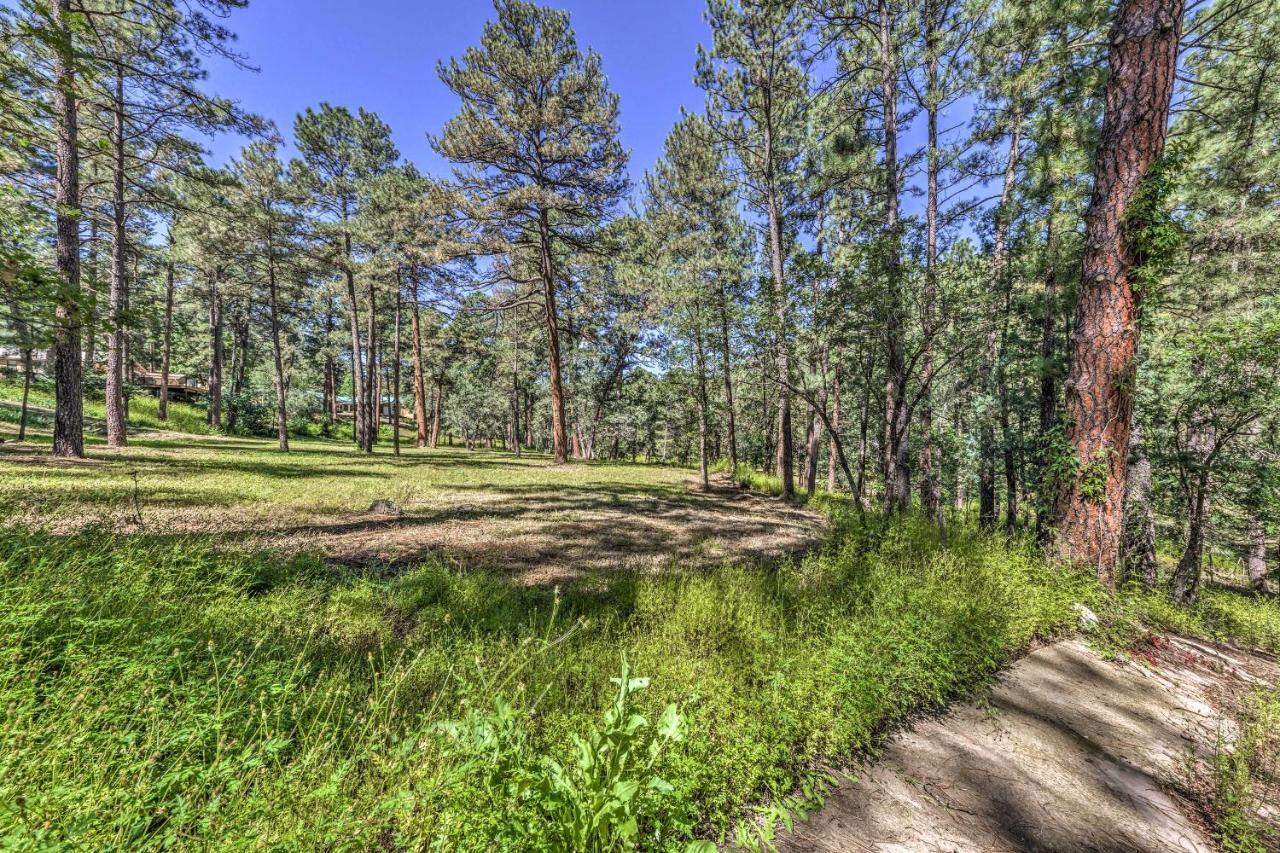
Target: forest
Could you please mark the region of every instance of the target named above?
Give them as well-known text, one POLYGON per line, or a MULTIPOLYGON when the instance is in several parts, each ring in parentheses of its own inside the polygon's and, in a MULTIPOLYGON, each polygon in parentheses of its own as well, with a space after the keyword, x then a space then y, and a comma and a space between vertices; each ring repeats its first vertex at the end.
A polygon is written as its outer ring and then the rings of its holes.
MULTIPOLYGON (((360 103, 314 102, 284 124, 216 91, 209 68, 271 77, 237 42, 249 0, 9 0, 0 4, 0 700, 0 837, 13 849, 795 850, 884 849, 869 810, 841 818, 858 767, 891 788, 901 728, 926 711, 1016 706, 1026 666, 1075 653, 1091 667, 1163 672, 1183 690, 1196 667, 1233 682, 1194 694, 1217 717, 1198 755, 1148 768, 1152 788, 1173 792, 1202 846, 1169 846, 1148 819, 1086 798, 1039 836, 991 791, 950 805, 976 824, 941 841, 903 799, 885 819, 903 849, 1280 849, 1280 599, 1280 1, 1259 0, 686 0, 702 12, 701 43, 684 58, 700 100, 674 112, 655 163, 636 162, 623 137, 632 109, 610 85, 611 59, 581 40, 558 1, 492 0, 483 26, 445 55, 419 57, 449 93, 449 120, 410 128, 446 168, 428 168, 400 152, 390 124, 360 103)), ((1121 681, 1098 675, 1081 704, 1104 706, 1121 681)))

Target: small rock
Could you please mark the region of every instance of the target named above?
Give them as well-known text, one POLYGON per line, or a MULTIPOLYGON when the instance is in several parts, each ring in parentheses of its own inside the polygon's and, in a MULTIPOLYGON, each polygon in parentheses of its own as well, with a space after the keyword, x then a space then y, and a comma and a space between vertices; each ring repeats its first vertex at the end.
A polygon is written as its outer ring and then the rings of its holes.
POLYGON ((1080 630, 1087 633, 1091 631, 1098 626, 1100 620, 1096 613, 1086 606, 1082 604, 1075 604, 1074 609, 1078 612, 1080 630))
POLYGON ((374 500, 367 512, 376 514, 399 517, 403 515, 403 511, 397 503, 391 500, 385 499, 374 500))

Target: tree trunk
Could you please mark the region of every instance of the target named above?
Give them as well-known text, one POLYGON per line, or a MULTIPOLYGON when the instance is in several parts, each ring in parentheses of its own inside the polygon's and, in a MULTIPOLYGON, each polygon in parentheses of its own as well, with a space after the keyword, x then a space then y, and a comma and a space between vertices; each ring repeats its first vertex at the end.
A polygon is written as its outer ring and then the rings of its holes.
POLYGON ((940 154, 938 135, 938 84, 939 78, 937 5, 935 0, 926 0, 923 12, 926 76, 927 161, 926 228, 925 272, 921 300, 921 317, 924 348, 921 359, 920 426, 921 436, 920 459, 920 489, 922 509, 927 518, 936 518, 941 524, 941 481, 935 469, 935 452, 933 430, 932 384, 935 372, 934 357, 935 321, 934 314, 937 286, 937 275, 940 154))
POLYGON ((396 457, 400 456, 400 408, 401 364, 401 332, 402 290, 398 274, 395 309, 392 376, 392 431, 393 453, 396 457))
POLYGON ((426 385, 422 349, 420 312, 417 285, 415 280, 411 310, 411 339, 415 403, 416 446, 421 448, 428 444, 426 385))
MULTIPOLYGON (((1002 376, 1000 324, 993 312, 987 334, 983 368, 986 384, 980 429, 980 526, 987 531, 995 529, 998 508, 995 490, 995 476, 997 445, 995 438, 996 421, 1006 421, 1002 376)), ((989 286, 991 294, 1005 294, 1002 306, 1006 324, 1010 305, 1010 296, 1006 273, 1006 252, 1008 231, 1012 218, 1010 207, 1012 201, 1020 150, 1021 108, 1016 105, 1011 109, 1010 140, 1000 199, 994 213, 994 234, 989 286)), ((1016 518, 1016 494, 1007 494, 1009 501, 1006 523, 1016 518)), ((1007 463, 1010 450, 1006 439, 1003 443, 1007 463)), ((1006 469, 1006 484, 1010 474, 1006 469)))
MULTIPOLYGON (((1092 200, 1085 218, 1086 234, 1070 371, 1065 385, 1068 437, 1080 473, 1062 489, 1057 510, 1061 553, 1070 561, 1094 567, 1103 586, 1113 589, 1121 539, 1128 442, 1131 425, 1140 304, 1128 277, 1135 261, 1125 233, 1126 210, 1150 164, 1162 155, 1176 70, 1183 9, 1182 0, 1122 0, 1112 29, 1109 55, 1110 77, 1106 87, 1104 120, 1096 161, 1096 176, 1092 200), (1084 479, 1102 481, 1101 497, 1084 487, 1084 479)), ((1193 554, 1198 570, 1199 553, 1193 554)))
POLYGON ((723 379, 725 393, 728 459, 731 479, 735 476, 738 465, 738 443, 736 427, 736 418, 732 374, 732 361, 730 345, 730 322, 728 308, 728 299, 722 280, 720 283, 718 304, 719 312, 723 379))
POLYGON ((1248 549, 1246 565, 1249 584, 1254 591, 1260 593, 1267 593, 1267 540, 1265 528, 1256 508, 1250 507, 1247 523, 1248 549))
MULTIPOLYGON (((957 465, 955 469, 953 500, 953 510, 958 514, 963 513, 967 514, 968 501, 966 480, 963 466, 957 465)), ((966 431, 964 417, 963 400, 957 400, 955 408, 954 421, 954 427, 958 437, 963 441, 966 431)))
POLYGON ((560 465, 568 463, 568 440, 566 426, 564 392, 561 371, 561 360, 553 262, 551 253, 549 219, 546 211, 541 211, 539 217, 539 225, 541 264, 545 318, 547 331, 548 357, 552 418, 552 429, 554 464, 560 465))
POLYGON ((372 453, 379 437, 381 421, 382 393, 380 382, 377 333, 376 293, 373 276, 367 276, 366 299, 366 342, 367 350, 366 377, 364 385, 366 417, 366 431, 361 449, 366 453, 372 453))
POLYGON ((907 371, 904 350, 904 312, 900 291, 900 261, 901 229, 899 213, 900 183, 897 156, 897 114, 898 70, 892 39, 891 21, 886 0, 878 0, 881 89, 883 112, 885 192, 885 245, 884 268, 887 301, 885 314, 886 370, 884 438, 882 450, 885 484, 884 505, 887 516, 910 509, 911 499, 907 453, 908 449, 909 414, 907 407, 907 371))
POLYGON ((816 408, 811 406, 809 422, 806 432, 805 481, 805 490, 808 495, 812 496, 816 492, 817 464, 817 459, 823 431, 816 408))
POLYGON ((235 362, 234 360, 233 389, 238 396, 249 391, 247 381, 247 370, 250 359, 250 316, 252 309, 251 301, 245 300, 233 324, 235 362))
MULTIPOLYGON (((174 264, 171 259, 166 266, 166 277, 162 340, 161 367, 161 386, 159 390, 158 419, 165 422, 168 418, 169 389, 172 343, 172 327, 175 293, 175 275, 174 264)), ((170 237, 170 249, 172 252, 172 237, 170 237)))
POLYGON ((700 310, 697 315, 695 337, 696 366, 698 383, 698 402, 699 458, 700 480, 704 490, 709 490, 708 437, 707 415, 709 399, 707 386, 706 365, 701 314, 700 310))
POLYGON ((222 413, 223 336, 223 323, 221 297, 218 288, 218 278, 219 274, 215 274, 210 298, 209 315, 209 325, 211 340, 211 354, 208 385, 208 423, 217 430, 223 427, 222 413))
MULTIPOLYGON (((352 404, 354 420, 354 439, 358 447, 365 448, 368 426, 360 334, 357 292, 352 264, 352 246, 350 234, 344 232, 344 266, 343 271, 347 288, 349 329, 352 366, 352 404)), ((344 224, 347 216, 344 204, 343 218, 344 224)))
POLYGON ((123 68, 117 64, 115 76, 114 100, 111 106, 113 120, 112 143, 112 239, 110 286, 108 301, 108 354, 105 395, 105 406, 108 447, 123 447, 127 444, 126 419, 124 408, 124 387, 126 366, 124 362, 125 330, 124 306, 126 282, 126 213, 124 195, 125 170, 124 147, 124 93, 123 68))
POLYGON ((778 327, 775 331, 775 366, 778 389, 778 439, 775 457, 775 471, 781 481, 783 499, 789 499, 794 493, 794 485, 789 353, 787 342, 787 297, 784 277, 781 215, 772 181, 772 141, 767 141, 766 146, 769 169, 766 191, 768 198, 768 219, 771 269, 774 291, 775 317, 778 327))
POLYGON ((287 401, 287 384, 285 375, 279 316, 279 297, 274 258, 274 248, 270 240, 267 245, 268 263, 269 313, 272 341, 274 374, 276 395, 276 412, 278 448, 281 452, 289 452, 287 401))
POLYGON ((23 388, 21 401, 19 427, 17 441, 21 442, 25 441, 28 420, 29 406, 29 394, 32 381, 33 369, 33 350, 29 343, 22 348, 23 370, 23 388))
POLYGON ((828 441, 827 491, 832 494, 836 491, 838 482, 837 473, 837 443, 839 437, 841 410, 841 393, 840 372, 837 366, 833 381, 833 392, 831 422, 831 431, 828 441))
POLYGON ((1045 288, 1042 311, 1040 357, 1039 434, 1038 438, 1039 494, 1036 511, 1036 541, 1043 545, 1049 540, 1051 523, 1050 497, 1047 491, 1047 477, 1053 430, 1057 419, 1057 387, 1055 371, 1052 365, 1056 350, 1057 289, 1055 256, 1056 246, 1054 225, 1058 207, 1056 199, 1050 210, 1046 230, 1046 268, 1043 275, 1045 288))
POLYGON ((512 448, 516 457, 520 458, 522 454, 521 427, 521 411, 519 369, 519 356, 518 341, 513 339, 512 356, 511 440, 512 448))
POLYGON ((82 458, 84 454, 83 433, 83 387, 81 342, 82 322, 80 279, 80 199, 76 77, 74 67, 75 49, 69 24, 70 0, 57 0, 50 8, 52 22, 59 35, 53 57, 54 93, 53 121, 56 139, 55 242, 56 263, 60 288, 56 310, 55 339, 53 348, 55 383, 55 411, 53 454, 60 457, 82 458))
POLYGON ((1158 579, 1155 546, 1155 530, 1152 497, 1152 467, 1142 442, 1141 431, 1135 428, 1131 434, 1129 445, 1129 470, 1126 483, 1125 510, 1124 564, 1127 577, 1137 577, 1147 589, 1155 588, 1158 579))
POLYGON ((1204 539, 1205 512, 1207 507, 1208 473, 1202 469, 1197 475, 1194 481, 1194 489, 1189 502, 1187 544, 1172 577, 1171 593, 1173 600, 1180 605, 1189 605, 1195 602, 1199 590, 1204 539))

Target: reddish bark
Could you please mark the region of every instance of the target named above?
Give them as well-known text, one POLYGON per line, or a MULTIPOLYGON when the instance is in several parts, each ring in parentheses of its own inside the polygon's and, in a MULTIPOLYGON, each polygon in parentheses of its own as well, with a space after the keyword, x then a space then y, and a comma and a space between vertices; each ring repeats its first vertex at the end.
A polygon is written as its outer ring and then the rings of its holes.
POLYGON ((415 282, 411 313, 411 330, 415 402, 416 446, 420 448, 428 444, 427 422, 427 403, 422 351, 420 313, 417 286, 415 282))
POLYGON ((1123 527, 1123 509, 1141 304, 1129 278, 1135 259, 1124 229, 1127 209, 1149 167, 1163 152, 1176 69, 1183 10, 1182 0, 1122 0, 1112 29, 1103 128, 1097 155, 1094 193, 1086 218, 1086 237, 1070 369, 1065 386, 1069 439, 1079 472, 1071 482, 1063 484, 1057 506, 1060 551, 1067 560, 1094 567, 1103 586, 1114 588, 1123 527))
POLYGON ((545 319, 547 326, 548 361, 552 416, 552 429, 554 464, 560 465, 568 463, 568 448, 557 311, 549 216, 544 210, 539 216, 541 264, 545 319))

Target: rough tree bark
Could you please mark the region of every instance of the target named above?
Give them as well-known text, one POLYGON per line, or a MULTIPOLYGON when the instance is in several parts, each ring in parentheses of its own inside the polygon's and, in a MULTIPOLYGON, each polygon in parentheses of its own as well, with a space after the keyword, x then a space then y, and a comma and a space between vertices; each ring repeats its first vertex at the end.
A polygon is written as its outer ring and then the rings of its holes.
POLYGON ((417 286, 415 281, 413 292, 411 311, 411 339, 415 401, 416 447, 426 447, 428 440, 426 387, 422 348, 420 310, 417 286))
POLYGON ((1068 437, 1079 473, 1062 488, 1057 507, 1060 552, 1068 561, 1092 566, 1105 587, 1114 588, 1121 539, 1128 442, 1131 425, 1140 304, 1129 277, 1135 259, 1124 228, 1128 206, 1152 162, 1162 155, 1175 76, 1183 12, 1183 0, 1121 0, 1111 34, 1103 127, 1096 157, 1094 193, 1086 216, 1086 235, 1071 364, 1065 385, 1068 437))
POLYGON ((554 464, 560 465, 568 463, 568 444, 563 383, 561 371, 561 360, 553 262, 549 218, 545 211, 540 211, 539 217, 540 258, 545 320, 547 329, 548 357, 552 418, 552 432, 554 464))
POLYGON ((1176 603, 1186 605, 1193 604, 1199 593, 1209 487, 1209 475, 1207 465, 1191 478, 1191 490, 1188 496, 1188 516, 1187 539, 1185 547, 1171 579, 1171 596, 1176 603))
POLYGON ((55 197, 56 219, 55 252, 60 291, 57 304, 53 353, 55 381, 55 409, 53 453, 57 457, 83 458, 83 387, 81 343, 82 325, 80 278, 80 198, 76 77, 74 67, 75 50, 69 25, 70 0, 58 0, 50 8, 52 23, 59 33, 53 54, 54 98, 53 118, 56 141, 56 179, 55 197))
POLYGON ((105 407, 108 447, 124 447, 127 443, 124 385, 127 367, 124 363, 125 329, 124 301, 127 284, 126 271, 126 225, 127 217, 124 194, 125 172, 124 109, 124 81, 123 66, 116 65, 114 99, 111 105, 113 120, 112 143, 112 239, 110 285, 108 300, 108 354, 105 396, 105 407))
POLYGON ((790 499, 794 493, 793 449, 790 383, 790 360, 787 336, 787 297, 784 268, 782 215, 778 198, 774 165, 774 142, 772 124, 766 123, 764 130, 765 189, 768 219, 770 266, 772 280, 775 319, 774 364, 778 389, 777 413, 778 435, 775 457, 775 471, 782 483, 782 499, 790 499))

